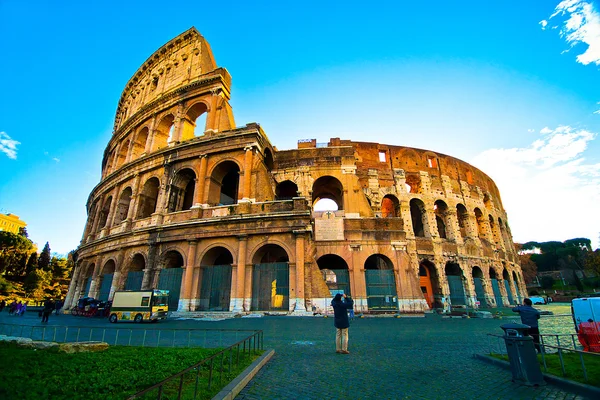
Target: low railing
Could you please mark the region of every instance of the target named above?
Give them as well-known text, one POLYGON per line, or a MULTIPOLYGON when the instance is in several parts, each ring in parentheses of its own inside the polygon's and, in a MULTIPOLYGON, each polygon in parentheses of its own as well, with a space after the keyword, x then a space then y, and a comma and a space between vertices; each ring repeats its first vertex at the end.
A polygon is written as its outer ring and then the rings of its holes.
MULTIPOLYGON (((568 375, 566 370, 564 357, 565 353, 573 353, 578 354, 581 368, 585 382, 589 381, 584 355, 593 359, 595 364, 600 362, 600 353, 596 353, 584 351, 582 346, 576 342, 577 338, 577 334, 540 334, 540 347, 541 363, 544 369, 544 372, 548 372, 547 355, 558 355, 560 363, 562 374, 565 378, 568 375)), ((496 334, 488 334, 489 354, 506 354, 506 348, 504 344, 504 336, 496 334), (495 342, 492 338, 496 338, 495 342)))
POLYGON ((249 334, 254 334, 258 331, 252 330, 217 329, 146 329, 142 327, 126 328, 121 327, 117 328, 58 326, 43 326, 0 324, 0 335, 14 336, 44 341, 50 341, 62 343, 67 343, 89 341, 100 341, 113 345, 147 347, 197 347, 212 348, 221 347, 238 342, 249 334))
MULTIPOLYGON (((264 350, 263 337, 263 331, 256 331, 255 333, 237 342, 223 350, 177 373, 154 385, 135 394, 127 399, 136 399, 147 396, 156 392, 156 399, 162 399, 165 394, 166 389, 172 389, 175 384, 177 389, 169 391, 169 398, 174 398, 181 399, 184 391, 192 384, 194 384, 193 399, 197 398, 199 390, 201 386, 201 376, 207 380, 206 387, 210 390, 216 378, 214 373, 218 373, 219 384, 222 383, 224 374, 230 374, 235 361, 236 369, 240 365, 240 352, 242 355, 251 354, 257 354, 264 350)), ((191 398, 191 387, 190 392, 186 394, 185 398, 191 398)))

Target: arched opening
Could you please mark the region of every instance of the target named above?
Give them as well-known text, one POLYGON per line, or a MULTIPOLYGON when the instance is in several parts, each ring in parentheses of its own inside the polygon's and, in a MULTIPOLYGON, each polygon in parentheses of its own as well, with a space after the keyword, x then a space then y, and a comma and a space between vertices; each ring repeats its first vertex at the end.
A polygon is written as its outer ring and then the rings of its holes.
POLYGON ((97 228, 97 233, 107 225, 108 219, 109 214, 112 201, 112 196, 109 196, 105 202, 104 203, 102 210, 100 214, 100 219, 97 228))
POLYGON ((100 280, 98 284, 99 289, 98 300, 103 301, 108 301, 112 284, 114 274, 116 267, 114 260, 111 259, 105 263, 102 269, 100 276, 100 280))
MULTIPOLYGON (((312 189, 312 199, 313 207, 315 207, 317 203, 324 199, 332 200, 337 206, 337 210, 344 210, 343 201, 343 186, 339 180, 330 176, 324 176, 317 179, 314 183, 312 189)), ((326 209, 321 211, 327 211, 326 209)))
POLYGON ((476 219, 478 236, 480 240, 485 240, 485 234, 486 230, 485 225, 485 219, 480 209, 475 207, 474 211, 476 219))
POLYGON ((400 202, 395 196, 391 195, 387 195, 382 199, 381 208, 381 212, 382 218, 393 218, 400 217, 400 202))
POLYGON ((160 184, 158 178, 154 177, 147 180, 144 185, 142 190, 139 195, 138 209, 138 213, 137 218, 146 218, 151 216, 156 211, 156 207, 158 198, 160 184))
POLYGON ((116 211, 114 222, 115 224, 119 224, 126 219, 129 211, 131 200, 132 190, 129 186, 124 190, 123 190, 119 199, 116 211))
POLYGON ((264 152, 264 162, 266 167, 268 171, 271 171, 274 167, 274 162, 272 153, 270 149, 268 148, 266 148, 264 152))
POLYGON ((457 214, 457 218, 460 232, 462 238, 465 239, 467 236, 468 217, 468 213, 466 207, 462 204, 458 204, 456 207, 457 214))
POLYGON ((488 215, 489 224, 493 238, 493 239, 496 244, 496 245, 500 246, 501 242, 500 243, 500 239, 498 236, 498 232, 496 228, 494 218, 493 219, 492 215, 488 215))
POLYGON ((211 175, 209 190, 209 196, 208 201, 210 205, 229 205, 236 204, 238 199, 239 183, 239 178, 240 170, 238 165, 232 161, 224 161, 216 166, 211 175))
POLYGON ((408 193, 412 193, 416 194, 421 193, 421 179, 419 174, 415 174, 407 173, 405 182, 406 188, 408 193))
POLYGON ((169 298, 168 302, 169 310, 177 310, 179 302, 183 270, 184 260, 182 255, 178 251, 172 250, 165 253, 162 258, 162 267, 159 275, 158 286, 156 289, 165 290, 169 290, 169 298))
POLYGON ((183 141, 195 138, 193 137, 203 136, 206 130, 206 126, 207 114, 208 109, 205 103, 199 102, 193 105, 189 108, 183 121, 183 125, 182 138, 183 141))
POLYGON ((383 255, 379 254, 373 254, 366 259, 364 266, 368 309, 375 311, 389 311, 398 309, 397 294, 393 264, 390 259, 383 255))
POLYGON ((460 305, 467 305, 464 284, 464 277, 463 272, 459 265, 455 263, 447 262, 445 268, 445 272, 449 287, 450 293, 450 303, 455 306, 460 305))
POLYGON ((317 261, 318 266, 329 289, 332 296, 338 293, 343 293, 351 296, 350 280, 348 266, 345 260, 339 256, 334 254, 328 254, 320 257, 317 261))
POLYGON ((443 297, 439 282, 437 271, 434 264, 430 261, 425 259, 420 262, 419 267, 419 274, 420 288, 427 303, 430 308, 442 308, 443 306, 441 299, 443 297))
POLYGON ((260 248, 253 256, 252 294, 251 309, 256 310, 268 311, 272 310, 289 311, 289 258, 285 250, 280 246, 273 244, 269 244, 260 248))
POLYGON ((291 181, 287 180, 277 184, 276 191, 276 200, 290 200, 293 198, 298 196, 298 188, 296 184, 291 181))
POLYGON ((115 166, 115 170, 121 167, 126 161, 129 148, 130 140, 126 140, 121 144, 117 158, 115 166))
POLYGON ((172 180, 170 187, 169 201, 168 206, 168 212, 172 212, 188 210, 193 206, 194 194, 196 179, 196 175, 194 171, 188 168, 178 171, 172 180))
POLYGON ((125 290, 141 290, 143 281, 144 273, 144 269, 146 268, 146 264, 145 259, 143 255, 138 253, 134 255, 129 264, 127 271, 127 276, 125 284, 125 290))
POLYGON ((138 133, 133 143, 132 154, 132 159, 136 159, 141 157, 145 152, 146 145, 149 135, 149 131, 147 127, 143 127, 138 133))
POLYGON ((513 306, 514 302, 513 294, 510 287, 510 276, 506 268, 504 268, 502 276, 503 278, 504 284, 506 291, 509 304, 513 306))
POLYGON ((489 272, 492 289, 497 308, 498 307, 502 307, 503 305, 502 296, 498 281, 497 274, 494 268, 490 268, 489 272))
POLYGON ((484 193, 484 197, 483 201, 485 206, 487 210, 491 210, 492 208, 492 203, 490 197, 488 193, 486 193, 485 195, 484 193))
POLYGON ((92 232, 93 225, 97 210, 98 204, 98 200, 96 200, 89 209, 88 216, 88 218, 85 230, 84 238, 87 238, 92 232))
POLYGON ((434 204, 434 212, 436 216, 437 230, 440 238, 447 238, 447 228, 445 228, 449 225, 448 216, 448 207, 445 202, 441 200, 437 200, 434 204))
POLYGON ((517 301, 518 304, 521 304, 523 299, 520 292, 519 285, 519 281, 518 276, 513 270, 512 275, 516 293, 517 301))
POLYGON ((203 311, 229 311, 230 307, 231 285, 233 257, 229 251, 223 247, 214 247, 207 252, 203 257, 201 261, 200 294, 198 310, 203 311))
POLYGON ((426 215, 424 203, 420 199, 413 198, 410 202, 410 208, 412 224, 414 235, 417 237, 425 237, 424 220, 426 215))
POLYGON ((174 121, 175 117, 171 114, 169 114, 161 119, 159 123, 155 129, 154 138, 152 146, 152 151, 156 151, 161 149, 167 147, 173 133, 174 127, 174 121))
POLYGON ((480 306, 484 307, 488 306, 486 299, 484 285, 484 279, 483 281, 484 276, 482 270, 478 266, 474 266, 472 270, 472 276, 474 283, 476 296, 478 301, 480 302, 480 306))
POLYGON ((500 230, 501 239, 507 252, 510 252, 512 247, 514 246, 511 242, 507 233, 505 225, 502 219, 498 217, 498 226, 500 230))

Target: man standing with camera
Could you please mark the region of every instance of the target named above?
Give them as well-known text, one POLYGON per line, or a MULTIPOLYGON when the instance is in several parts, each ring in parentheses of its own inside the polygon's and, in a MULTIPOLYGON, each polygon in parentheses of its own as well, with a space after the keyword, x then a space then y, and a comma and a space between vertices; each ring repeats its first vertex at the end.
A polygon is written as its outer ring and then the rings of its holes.
POLYGON ((347 309, 353 309, 353 300, 345 294, 336 294, 331 303, 334 310, 334 325, 336 329, 336 353, 343 354, 349 354, 348 347, 348 334, 349 322, 347 309), (343 297, 344 301, 341 301, 343 297))

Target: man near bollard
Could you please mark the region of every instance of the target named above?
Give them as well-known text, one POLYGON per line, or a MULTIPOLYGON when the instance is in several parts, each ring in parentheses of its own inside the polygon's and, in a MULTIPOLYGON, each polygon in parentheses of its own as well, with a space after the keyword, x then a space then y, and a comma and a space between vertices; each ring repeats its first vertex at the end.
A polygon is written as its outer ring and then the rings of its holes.
POLYGON ((528 298, 523 299, 523 305, 517 306, 511 310, 520 314, 522 324, 527 325, 530 327, 525 333, 527 335, 532 337, 536 349, 539 354, 540 350, 540 345, 539 334, 540 336, 538 321, 540 318, 540 311, 532 307, 532 301, 528 298))

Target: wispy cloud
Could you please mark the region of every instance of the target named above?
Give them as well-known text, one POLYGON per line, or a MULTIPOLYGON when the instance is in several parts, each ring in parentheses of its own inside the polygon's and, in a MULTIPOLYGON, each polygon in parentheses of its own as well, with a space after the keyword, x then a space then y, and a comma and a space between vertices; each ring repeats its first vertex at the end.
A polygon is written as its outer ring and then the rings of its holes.
MULTIPOLYGON (((600 14, 595 8, 592 2, 581 0, 564 0, 557 5, 554 13, 550 16, 549 20, 555 19, 559 20, 560 34, 572 48, 581 43, 586 44, 588 48, 576 57, 577 62, 586 65, 592 63, 600 66, 600 14)), ((543 20, 539 23, 545 30, 549 21, 543 20)))
POLYGON ((600 214, 594 211, 600 203, 600 163, 588 162, 585 157, 585 153, 590 143, 598 137, 596 133, 567 126, 560 126, 555 129, 545 128, 540 131, 540 138, 527 147, 506 149, 490 149, 480 154, 472 160, 473 164, 491 176, 499 187, 504 206, 507 211, 515 240, 520 242, 529 241, 564 240, 577 237, 589 237, 597 248, 600 228, 600 214))
POLYGON ((15 159, 17 158, 17 146, 21 143, 12 139, 8 134, 4 132, 0 132, 0 151, 8 156, 8 158, 15 159))

